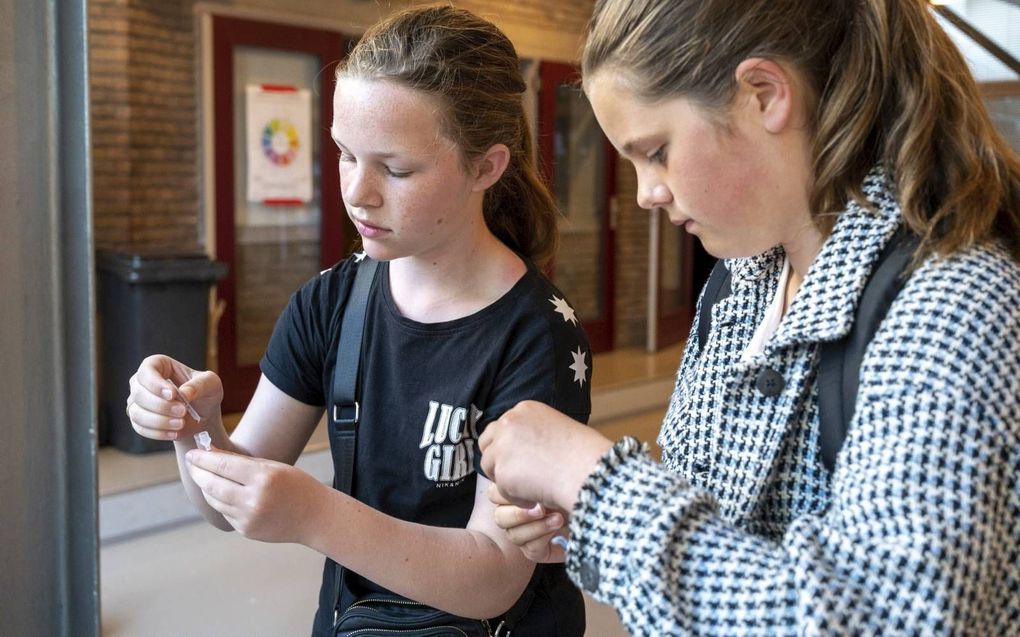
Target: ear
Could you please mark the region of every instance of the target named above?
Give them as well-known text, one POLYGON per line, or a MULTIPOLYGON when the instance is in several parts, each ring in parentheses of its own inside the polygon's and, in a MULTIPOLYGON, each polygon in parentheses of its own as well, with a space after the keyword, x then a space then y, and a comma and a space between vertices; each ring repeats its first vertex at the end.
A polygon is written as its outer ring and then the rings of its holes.
POLYGON ((738 94, 744 92, 749 99, 749 106, 754 110, 763 127, 770 133, 780 133, 793 123, 800 91, 792 73, 786 66, 766 58, 748 58, 739 64, 735 73, 738 86, 738 94))
POLYGON ((510 161, 510 152, 507 146, 502 144, 495 144, 486 151, 484 155, 474 161, 473 165, 475 172, 475 183, 472 191, 485 191, 497 182, 505 171, 510 161))

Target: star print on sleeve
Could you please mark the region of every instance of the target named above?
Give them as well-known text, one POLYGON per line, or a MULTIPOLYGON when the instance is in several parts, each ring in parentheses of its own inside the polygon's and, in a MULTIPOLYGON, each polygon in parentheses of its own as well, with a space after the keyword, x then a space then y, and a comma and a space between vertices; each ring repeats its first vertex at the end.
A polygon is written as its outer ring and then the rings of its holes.
POLYGON ((565 300, 554 295, 549 301, 551 303, 555 306, 555 311, 559 313, 564 317, 564 322, 568 321, 572 323, 576 326, 578 323, 575 312, 565 300))
POLYGON ((579 346, 576 352, 571 352, 574 362, 568 368, 574 371, 574 377, 573 381, 578 383, 583 387, 586 377, 586 373, 589 368, 585 361, 586 352, 582 351, 579 346))

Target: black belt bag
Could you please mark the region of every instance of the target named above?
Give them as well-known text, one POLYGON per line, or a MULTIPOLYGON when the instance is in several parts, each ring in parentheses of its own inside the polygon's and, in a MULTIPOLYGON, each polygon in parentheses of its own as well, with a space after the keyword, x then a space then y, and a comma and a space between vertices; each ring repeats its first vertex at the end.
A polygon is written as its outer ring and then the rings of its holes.
POLYGON ((365 596, 353 603, 340 615, 334 628, 336 637, 436 637, 501 637, 505 634, 500 626, 493 626, 488 620, 474 620, 453 615, 407 599, 389 596, 365 596))
MULTIPOLYGON (((503 637, 510 635, 510 629, 530 607, 539 578, 534 575, 522 597, 502 618, 495 620, 477 620, 460 617, 402 597, 377 594, 361 597, 341 611, 341 589, 345 569, 337 563, 332 598, 334 606, 333 634, 337 637, 503 637)), ((366 256, 360 264, 342 319, 329 420, 329 437, 334 459, 334 487, 347 494, 352 493, 357 431, 360 419, 360 405, 357 399, 358 374, 367 301, 378 263, 366 256)))

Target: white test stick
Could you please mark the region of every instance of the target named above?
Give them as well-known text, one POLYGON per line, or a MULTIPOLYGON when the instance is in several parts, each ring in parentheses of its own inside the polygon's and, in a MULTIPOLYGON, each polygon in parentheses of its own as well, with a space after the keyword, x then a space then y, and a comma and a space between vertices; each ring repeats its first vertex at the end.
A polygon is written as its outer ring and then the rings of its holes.
POLYGON ((568 547, 569 543, 568 539, 565 537, 560 535, 556 535, 550 540, 550 544, 560 547, 562 550, 566 551, 568 547))
POLYGON ((182 401, 189 415, 197 422, 201 422, 201 417, 190 403, 181 393, 179 388, 172 380, 168 378, 167 381, 175 390, 178 398, 182 401))
POLYGON ((200 448, 207 451, 211 450, 211 437, 207 431, 202 431, 195 434, 194 437, 197 444, 200 448))

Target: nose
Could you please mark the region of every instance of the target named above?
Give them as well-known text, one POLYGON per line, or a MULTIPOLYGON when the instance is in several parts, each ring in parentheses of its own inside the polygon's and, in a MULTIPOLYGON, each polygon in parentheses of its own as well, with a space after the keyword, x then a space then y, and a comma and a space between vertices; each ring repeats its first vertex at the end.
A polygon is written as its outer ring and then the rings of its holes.
POLYGON ((341 171, 341 189, 344 202, 351 207, 362 208, 379 207, 382 202, 382 197, 370 171, 359 165, 341 171))
POLYGON ((649 210, 657 207, 661 207, 671 202, 672 198, 671 194, 668 188, 660 182, 639 178, 637 198, 637 202, 640 207, 649 210))

